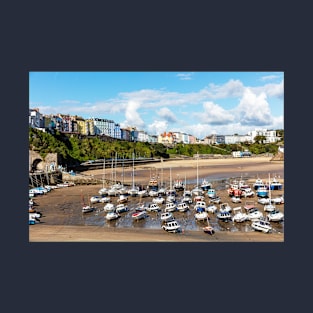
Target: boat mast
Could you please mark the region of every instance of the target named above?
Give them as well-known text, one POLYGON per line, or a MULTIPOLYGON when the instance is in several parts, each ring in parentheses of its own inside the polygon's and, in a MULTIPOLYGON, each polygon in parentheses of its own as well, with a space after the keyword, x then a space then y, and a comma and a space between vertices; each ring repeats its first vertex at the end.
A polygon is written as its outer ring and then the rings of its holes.
POLYGON ((198 183, 199 178, 198 175, 199 177, 198 172, 198 165, 199 161, 198 163, 199 158, 199 154, 197 151, 197 188, 199 185, 199 181, 198 183))
POLYGON ((134 189, 135 188, 134 183, 134 151, 133 153, 133 167, 132 180, 132 188, 134 189))

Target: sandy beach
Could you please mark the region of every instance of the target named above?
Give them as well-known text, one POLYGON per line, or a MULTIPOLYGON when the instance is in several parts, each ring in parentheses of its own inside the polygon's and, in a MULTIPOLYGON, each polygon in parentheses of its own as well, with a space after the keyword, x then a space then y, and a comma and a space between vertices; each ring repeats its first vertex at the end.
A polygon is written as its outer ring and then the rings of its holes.
MULTIPOLYGON (((29 226, 29 242, 284 242, 284 232, 279 230, 268 234, 252 231, 231 231, 231 227, 216 231, 213 235, 208 235, 202 231, 185 228, 181 233, 176 234, 168 233, 160 229, 151 229, 136 227, 103 227, 103 215, 99 214, 95 218, 102 222, 96 225, 88 225, 88 219, 82 218, 80 213, 81 207, 81 198, 82 192, 87 195, 97 195, 101 185, 83 185, 56 189, 45 195, 33 198, 36 203, 35 208, 43 214, 40 223, 29 226)), ((198 169, 199 180, 203 178, 222 178, 243 177, 250 185, 258 177, 266 181, 269 174, 279 177, 280 181, 284 181, 284 162, 271 161, 271 157, 257 157, 255 158, 229 159, 203 159, 198 162, 198 169)), ((163 178, 165 183, 169 178, 169 168, 173 178, 196 180, 197 160, 179 161, 172 160, 148 165, 136 166, 136 183, 146 185, 151 175, 163 178)), ((115 175, 126 184, 132 184, 131 168, 118 168, 115 175), (123 170, 124 176, 121 176, 123 170)), ((220 190, 218 194, 223 201, 231 202, 226 190, 220 190)), ((84 175, 103 176, 103 170, 84 171, 84 175)), ((280 205, 279 209, 284 213, 284 205, 280 205)), ((110 175, 110 169, 106 169, 106 175, 110 175)), ((273 191, 281 194, 283 191, 273 191)), ((253 201, 258 201, 255 196, 253 201)))

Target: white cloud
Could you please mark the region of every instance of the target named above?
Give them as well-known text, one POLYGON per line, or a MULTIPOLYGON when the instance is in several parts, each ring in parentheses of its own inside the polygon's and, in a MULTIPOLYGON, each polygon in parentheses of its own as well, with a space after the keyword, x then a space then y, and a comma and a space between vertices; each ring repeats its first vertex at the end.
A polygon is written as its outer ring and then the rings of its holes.
POLYGON ((65 104, 78 104, 81 102, 77 100, 63 100, 61 101, 60 102, 60 103, 65 104))
POLYGON ((234 120, 234 116, 228 111, 224 109, 220 106, 210 101, 209 102, 205 102, 203 105, 204 112, 198 113, 194 113, 194 115, 201 123, 213 125, 220 125, 233 122, 234 120))
POLYGON ((154 121, 148 125, 148 131, 149 133, 158 135, 164 132, 165 131, 167 131, 168 125, 169 124, 165 121, 162 121, 156 120, 154 121))
POLYGON ((234 111, 236 112, 238 121, 243 125, 259 126, 272 125, 272 116, 270 110, 269 104, 267 101, 266 93, 262 92, 261 94, 257 95, 250 90, 252 89, 246 88, 243 96, 238 106, 234 111))
POLYGON ((174 113, 166 107, 164 107, 160 109, 157 113, 158 115, 167 121, 171 123, 173 123, 177 122, 177 119, 174 113))
POLYGON ((269 75, 261 77, 261 79, 259 80, 264 81, 273 80, 280 77, 281 76, 275 75, 269 75))
POLYGON ((123 123, 123 125, 127 125, 134 126, 140 129, 145 125, 144 121, 141 118, 138 112, 137 111, 140 107, 140 103, 135 101, 129 101, 126 106, 125 115, 126 120, 123 123))
POLYGON ((213 84, 213 83, 209 84, 209 88, 206 88, 205 91, 206 92, 208 97, 214 99, 224 98, 233 97, 237 98, 241 96, 245 88, 242 82, 238 80, 235 80, 231 79, 226 83, 222 85, 217 85, 213 84))
POLYGON ((193 73, 180 73, 176 75, 180 80, 191 80, 193 75, 193 73))

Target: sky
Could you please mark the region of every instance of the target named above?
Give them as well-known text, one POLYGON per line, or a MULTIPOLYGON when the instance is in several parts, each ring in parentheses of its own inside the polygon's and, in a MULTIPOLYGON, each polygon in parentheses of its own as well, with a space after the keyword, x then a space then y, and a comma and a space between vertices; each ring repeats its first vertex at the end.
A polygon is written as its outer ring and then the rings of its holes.
POLYGON ((193 135, 200 139, 212 134, 225 135, 239 134, 244 135, 255 129, 284 129, 284 72, 167 72, 29 72, 29 108, 39 108, 40 114, 63 114, 76 115, 86 118, 97 118, 110 119, 124 127, 131 126, 144 131, 152 135, 158 135, 166 131, 181 132, 193 135))

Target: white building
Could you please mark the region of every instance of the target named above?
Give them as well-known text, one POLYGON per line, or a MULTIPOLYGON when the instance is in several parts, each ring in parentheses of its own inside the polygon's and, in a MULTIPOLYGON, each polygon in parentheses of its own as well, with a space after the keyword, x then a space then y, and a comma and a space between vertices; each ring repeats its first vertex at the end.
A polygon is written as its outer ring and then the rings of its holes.
POLYGON ((274 143, 280 140, 280 137, 278 137, 275 130, 259 129, 255 129, 255 130, 248 133, 248 134, 251 138, 252 142, 255 142, 254 138, 257 136, 263 136, 266 138, 264 142, 262 143, 274 143))

